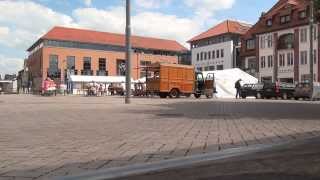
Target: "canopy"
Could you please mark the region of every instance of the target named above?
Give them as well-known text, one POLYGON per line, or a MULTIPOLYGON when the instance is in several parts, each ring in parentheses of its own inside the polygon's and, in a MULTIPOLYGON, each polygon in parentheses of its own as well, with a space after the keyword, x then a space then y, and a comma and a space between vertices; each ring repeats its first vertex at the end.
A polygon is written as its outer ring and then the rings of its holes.
MULTIPOLYGON (((88 83, 89 82, 106 83, 125 83, 126 79, 126 77, 124 76, 89 76, 75 75, 71 75, 70 77, 72 82, 84 82, 88 83)), ((133 82, 133 78, 131 81, 133 82)))

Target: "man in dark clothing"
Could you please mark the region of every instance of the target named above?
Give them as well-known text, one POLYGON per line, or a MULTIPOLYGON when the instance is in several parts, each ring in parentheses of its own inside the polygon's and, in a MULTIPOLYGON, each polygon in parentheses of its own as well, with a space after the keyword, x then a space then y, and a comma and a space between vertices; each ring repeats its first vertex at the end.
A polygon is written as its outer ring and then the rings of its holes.
POLYGON ((240 80, 236 81, 235 86, 237 92, 236 93, 236 98, 237 100, 239 96, 240 99, 241 86, 240 82, 243 80, 239 79, 240 80))

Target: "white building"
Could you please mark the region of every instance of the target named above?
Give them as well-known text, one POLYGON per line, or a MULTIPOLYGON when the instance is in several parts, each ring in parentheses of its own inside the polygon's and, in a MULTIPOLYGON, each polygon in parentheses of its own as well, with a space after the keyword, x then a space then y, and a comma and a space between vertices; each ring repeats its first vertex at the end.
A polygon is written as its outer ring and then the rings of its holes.
POLYGON ((207 31, 200 34, 188 41, 190 43, 191 47, 192 64, 200 71, 207 71, 228 69, 238 67, 240 67, 239 61, 240 41, 240 36, 246 33, 251 26, 247 24, 235 21, 227 20, 213 27, 207 31))

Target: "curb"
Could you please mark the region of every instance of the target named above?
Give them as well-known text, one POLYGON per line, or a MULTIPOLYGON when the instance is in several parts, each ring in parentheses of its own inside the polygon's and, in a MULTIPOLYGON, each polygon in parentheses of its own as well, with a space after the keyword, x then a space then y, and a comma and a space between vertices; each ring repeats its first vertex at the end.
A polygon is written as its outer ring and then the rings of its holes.
POLYGON ((315 139, 320 139, 317 137, 315 138, 311 138, 300 141, 292 141, 272 144, 266 145, 255 145, 247 147, 234 148, 216 152, 185 157, 174 159, 161 161, 157 162, 132 165, 123 167, 119 167, 100 170, 95 171, 76 176, 62 177, 55 178, 55 180, 111 180, 121 178, 129 177, 137 175, 141 175, 149 173, 161 172, 178 168, 188 167, 220 160, 249 155, 254 153, 265 152, 271 150, 275 150, 293 147, 294 146, 304 144, 315 139))

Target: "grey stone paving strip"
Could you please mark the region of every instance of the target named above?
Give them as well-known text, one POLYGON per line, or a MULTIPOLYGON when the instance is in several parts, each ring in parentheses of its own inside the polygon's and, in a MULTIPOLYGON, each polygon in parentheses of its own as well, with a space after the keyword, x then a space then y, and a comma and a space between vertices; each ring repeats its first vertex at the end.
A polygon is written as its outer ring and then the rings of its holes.
POLYGON ((307 141, 310 141, 314 139, 318 139, 319 137, 315 138, 309 138, 302 141, 289 141, 281 143, 277 143, 266 145, 254 145, 247 147, 234 148, 225 150, 218 152, 210 153, 201 155, 197 155, 186 157, 152 163, 139 164, 135 165, 122 167, 118 168, 112 168, 88 173, 75 176, 65 177, 59 177, 53 179, 55 180, 109 180, 128 177, 150 173, 162 172, 167 170, 171 170, 177 168, 187 167, 202 164, 219 160, 237 157, 248 155, 255 153, 263 152, 273 150, 280 149, 284 147, 288 147, 303 144, 307 141))

